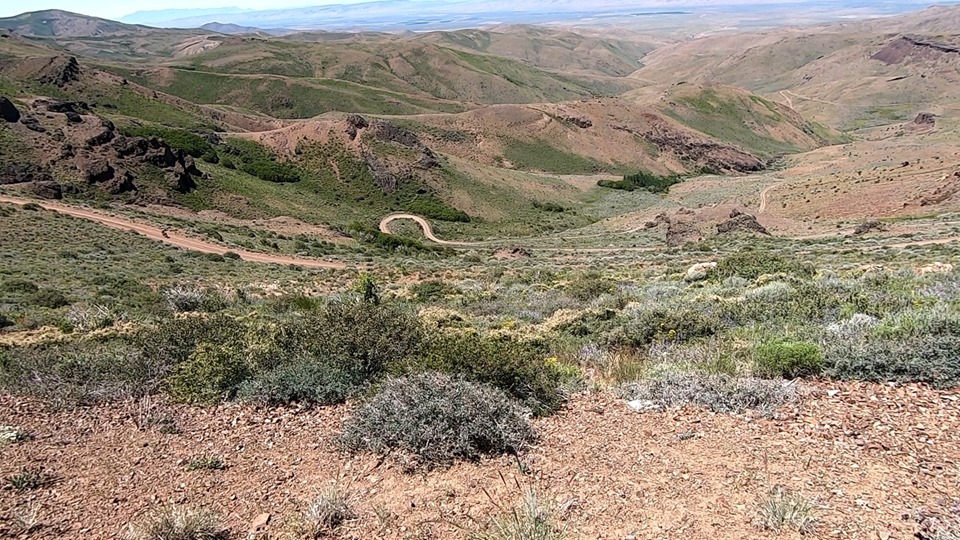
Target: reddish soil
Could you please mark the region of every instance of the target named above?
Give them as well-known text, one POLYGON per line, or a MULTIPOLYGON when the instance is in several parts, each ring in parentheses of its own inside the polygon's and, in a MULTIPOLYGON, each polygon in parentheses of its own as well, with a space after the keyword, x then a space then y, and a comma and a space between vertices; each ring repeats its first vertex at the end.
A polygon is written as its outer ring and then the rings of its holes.
POLYGON ((199 252, 224 255, 229 252, 235 253, 245 261, 276 264, 293 264, 306 267, 316 268, 339 269, 347 268, 345 263, 269 254, 237 249, 228 249, 227 247, 188 236, 182 232, 171 229, 167 229, 84 208, 46 201, 34 201, 0 195, 0 202, 22 205, 29 203, 37 204, 47 210, 97 222, 112 228, 131 231, 153 240, 177 247, 199 252))
POLYGON ((0 537, 13 537, 14 516, 36 510, 42 526, 26 538, 118 538, 126 523, 150 509, 170 503, 205 506, 220 513, 237 538, 242 538, 250 522, 264 511, 272 514, 268 532, 277 539, 301 506, 334 479, 350 495, 357 517, 341 529, 342 538, 460 538, 468 528, 518 501, 522 487, 532 486, 560 508, 560 522, 574 538, 771 538, 779 536, 756 526, 757 498, 778 483, 817 499, 819 522, 815 538, 908 539, 917 529, 913 521, 902 517, 957 495, 960 484, 960 394, 913 385, 897 386, 855 383, 816 382, 773 419, 712 414, 695 408, 642 414, 629 410, 623 401, 604 394, 577 397, 559 415, 534 422, 542 438, 538 446, 520 458, 530 475, 522 474, 514 458, 500 458, 422 474, 405 474, 398 467, 370 456, 350 457, 340 452, 334 439, 350 407, 263 409, 234 405, 207 409, 156 403, 148 415, 173 418, 180 434, 138 429, 134 419, 147 416, 134 404, 54 411, 28 399, 0 395, 0 422, 29 431, 34 439, 1 448, 0 479, 27 467, 42 467, 57 480, 34 491, 0 490, 0 537), (222 457, 228 468, 222 471, 186 471, 185 463, 201 454, 222 457))

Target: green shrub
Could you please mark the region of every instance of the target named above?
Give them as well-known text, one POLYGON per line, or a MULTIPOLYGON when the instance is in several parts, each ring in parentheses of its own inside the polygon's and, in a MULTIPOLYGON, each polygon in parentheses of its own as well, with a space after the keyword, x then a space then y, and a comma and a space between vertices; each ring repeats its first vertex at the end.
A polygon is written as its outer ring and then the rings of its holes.
POLYGON ((622 180, 617 181, 605 180, 601 180, 597 182, 597 186, 628 191, 634 191, 640 189, 645 189, 652 193, 663 193, 668 192, 671 186, 680 182, 680 177, 676 175, 666 176, 658 176, 648 172, 642 171, 634 174, 624 176, 622 180))
POLYGON ((455 294, 459 291, 455 287, 441 280, 427 280, 416 284, 411 287, 410 291, 418 302, 436 301, 441 299, 446 296, 455 294))
POLYGON ((331 362, 312 359, 301 359, 287 365, 282 365, 245 382, 238 391, 241 399, 253 400, 271 406, 295 403, 327 405, 337 404, 358 393, 363 387, 364 382, 345 372, 339 365, 343 362, 331 362))
POLYGON ((412 199, 404 205, 405 210, 412 213, 418 214, 430 219, 441 220, 445 221, 469 223, 471 219, 467 213, 452 207, 446 203, 432 196, 429 197, 420 197, 412 199))
POLYGON ((64 404, 88 404, 147 395, 157 388, 169 369, 168 359, 147 357, 135 347, 122 341, 107 343, 86 341, 70 344, 15 348, 0 353, 0 390, 13 394, 26 394, 64 404))
POLYGON ((171 147, 181 150, 195 158, 208 155, 217 155, 214 147, 204 137, 184 130, 155 126, 129 126, 121 129, 122 133, 127 136, 148 138, 155 137, 163 140, 171 147))
POLYGON ((647 309, 636 312, 633 318, 627 320, 622 326, 608 333, 608 340, 613 346, 644 347, 658 340, 665 340, 673 342, 685 342, 696 338, 709 337, 718 333, 721 328, 719 320, 713 315, 698 309, 678 307, 674 308, 663 308, 647 309))
POLYGON ((386 381, 375 395, 358 408, 345 423, 341 439, 346 448, 353 451, 368 451, 380 454, 398 452, 412 458, 416 464, 428 467, 449 464, 456 460, 476 460, 483 456, 518 452, 534 439, 534 434, 523 409, 499 389, 440 374, 424 373, 386 381))
POLYGON ((41 289, 24 297, 23 304, 54 309, 66 306, 70 304, 69 299, 61 291, 54 289, 41 289))
POLYGON ((567 380, 561 370, 546 361, 545 351, 537 346, 506 339, 495 339, 482 337, 476 334, 434 335, 423 355, 407 363, 403 368, 412 371, 436 371, 462 377, 471 381, 488 384, 504 391, 539 415, 551 414, 563 405, 565 398, 562 388, 567 380))
POLYGON ((336 301, 330 303, 310 322, 314 327, 315 353, 337 359, 339 368, 358 380, 374 380, 380 377, 391 363, 401 361, 417 353, 423 340, 423 330, 419 321, 411 312, 394 304, 376 304, 369 302, 336 301))
POLYGON ((238 348, 223 344, 200 343, 187 360, 177 365, 166 382, 166 388, 170 395, 176 399, 187 403, 214 403, 234 396, 239 386, 249 375, 249 370, 242 352, 238 348))
POLYGON ((571 295, 575 298, 582 301, 587 301, 592 300, 604 294, 608 294, 614 291, 615 287, 613 283, 604 277, 598 272, 587 272, 572 280, 568 286, 571 295))
POLYGON ((749 250, 735 253, 722 258, 711 274, 717 279, 721 280, 731 277, 737 276, 748 279, 755 279, 763 275, 783 273, 804 277, 811 277, 814 273, 814 268, 810 265, 791 257, 760 250, 749 250))
POLYGON ((0 292, 12 294, 27 294, 39 291, 39 287, 34 282, 20 279, 12 279, 6 280, 0 285, 0 292))
POLYGON ((301 178, 300 172, 295 166, 274 161, 260 160, 247 163, 243 163, 240 167, 243 171, 262 180, 275 183, 290 183, 299 182, 301 178))
POLYGON ((934 334, 893 340, 881 339, 855 343, 849 342, 834 342, 827 350, 825 372, 828 376, 841 379, 881 382, 921 382, 940 388, 951 388, 960 384, 960 336, 934 334))
POLYGON ((770 378, 780 377, 789 378, 818 375, 824 367, 824 357, 819 347, 815 343, 803 342, 778 341, 763 344, 753 348, 753 372, 759 376, 770 378))

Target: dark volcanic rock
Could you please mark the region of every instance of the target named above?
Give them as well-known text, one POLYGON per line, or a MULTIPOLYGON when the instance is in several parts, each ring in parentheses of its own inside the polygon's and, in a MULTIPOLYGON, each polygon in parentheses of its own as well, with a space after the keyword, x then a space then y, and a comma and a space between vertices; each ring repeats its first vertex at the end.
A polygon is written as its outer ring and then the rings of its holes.
POLYGON ((66 113, 70 112, 79 114, 89 112, 89 106, 85 103, 81 102, 63 101, 48 101, 45 100, 36 102, 36 105, 45 107, 47 111, 57 113, 66 113))
POLYGON ((441 163, 435 153, 430 148, 426 148, 420 155, 416 164, 416 166, 422 169, 433 169, 441 166, 441 163))
POLYGON ((59 87, 63 87, 71 82, 79 80, 81 72, 80 66, 75 57, 54 57, 41 69, 40 74, 36 80, 41 84, 49 84, 59 87))
POLYGON ((54 181, 44 181, 42 182, 32 182, 29 187, 32 193, 41 198, 46 199, 51 199, 58 200, 63 198, 63 191, 61 185, 54 181))
POLYGON ((44 133, 47 131, 45 127, 43 127, 37 119, 33 117, 24 116, 20 119, 20 123, 30 130, 39 133, 44 133))
POLYGON ((593 126, 593 123, 591 119, 583 116, 564 115, 560 118, 571 123, 582 129, 587 129, 593 126))
POLYGON ((717 225, 717 231, 721 234, 729 233, 738 231, 755 233, 769 236, 770 234, 757 220, 755 216, 743 213, 735 209, 731 213, 729 219, 717 225))
POLYGON ((930 113, 920 112, 912 123, 919 125, 927 125, 931 126, 935 125, 936 121, 935 122, 936 115, 930 113))
POLYGON ((77 112, 68 111, 64 113, 69 123, 83 123, 83 118, 77 112))
POLYGON ((121 175, 103 183, 102 187, 108 194, 117 195, 138 190, 134 183, 134 177, 130 172, 126 172, 121 175))
POLYGON ((90 183, 98 183, 107 181, 115 178, 115 170, 111 164, 104 159, 98 159, 86 163, 82 170, 86 180, 90 183))
POLYGON ((112 141, 116 135, 114 130, 104 128, 101 132, 87 139, 84 143, 89 147, 95 147, 103 145, 112 141))
POLYGON ((378 120, 374 120, 370 125, 374 135, 377 139, 387 142, 393 142, 411 148, 423 148, 424 146, 415 133, 386 121, 378 120))
POLYGON ((19 121, 21 117, 21 113, 11 101, 7 97, 0 96, 0 118, 9 123, 15 123, 19 121))
POLYGON ((39 166, 29 163, 17 163, 8 165, 0 172, 0 185, 33 182, 41 182, 52 181, 51 174, 39 166))
POLYGON ((855 235, 862 235, 871 232, 881 232, 887 230, 888 228, 885 224, 879 221, 871 220, 858 225, 855 229, 852 234, 855 235))

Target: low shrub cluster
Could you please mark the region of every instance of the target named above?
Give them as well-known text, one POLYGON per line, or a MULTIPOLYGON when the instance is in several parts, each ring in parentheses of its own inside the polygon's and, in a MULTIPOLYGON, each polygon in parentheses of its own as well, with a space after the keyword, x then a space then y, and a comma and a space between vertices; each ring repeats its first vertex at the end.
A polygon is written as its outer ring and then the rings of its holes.
POLYGON ((776 341, 756 346, 753 351, 754 362, 753 369, 754 373, 762 377, 771 378, 790 378, 814 376, 820 373, 824 365, 824 358, 820 349, 816 344, 805 342, 776 341))
POLYGON ((205 155, 216 155, 216 149, 205 137, 185 130, 151 125, 131 125, 120 128, 123 134, 130 137, 157 138, 161 139, 173 148, 181 150, 193 157, 199 158, 205 155))
POLYGON ((736 276, 752 280, 764 275, 788 274, 800 277, 811 277, 814 272, 813 266, 788 256, 760 249, 755 249, 738 252, 727 256, 718 261, 718 265, 712 272, 712 276, 720 280, 736 276))
POLYGON ((485 337, 474 333, 433 336, 427 344, 423 353, 407 362, 402 368, 407 372, 435 371, 462 377, 470 381, 487 384, 500 389, 540 416, 556 411, 566 401, 562 388, 570 375, 548 361, 546 351, 540 346, 511 339, 500 339, 485 337))
POLYGON ((403 206, 409 212, 421 215, 427 218, 431 219, 454 222, 470 223, 471 217, 465 212, 452 207, 436 197, 431 196, 429 197, 415 197, 403 206))
POLYGON ((601 180, 597 182, 597 186, 627 191, 635 191, 641 189, 645 189, 652 193, 664 193, 668 191, 670 187, 680 182, 681 178, 677 175, 665 176, 659 176, 645 171, 641 171, 637 173, 624 176, 622 180, 615 181, 611 180, 601 180))
POLYGON ((526 412, 503 392, 495 388, 442 374, 423 373, 387 380, 376 393, 357 409, 352 417, 345 422, 341 440, 346 448, 355 451, 369 451, 380 454, 399 453, 409 458, 418 466, 429 467, 448 464, 456 459, 475 460, 487 455, 518 452, 534 439, 534 433, 526 418, 526 412))
POLYGON ((624 386, 623 395, 630 400, 647 401, 660 408, 690 405, 702 407, 721 413, 735 413, 747 410, 755 410, 768 415, 795 396, 795 387, 780 381, 771 381, 746 377, 739 377, 721 374, 695 373, 668 373, 624 386))

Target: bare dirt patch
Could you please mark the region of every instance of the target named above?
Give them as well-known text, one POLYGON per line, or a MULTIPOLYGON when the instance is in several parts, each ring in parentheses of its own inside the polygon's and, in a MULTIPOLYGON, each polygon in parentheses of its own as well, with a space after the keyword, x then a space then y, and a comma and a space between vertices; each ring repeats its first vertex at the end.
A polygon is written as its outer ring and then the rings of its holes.
POLYGON ((43 467, 56 481, 35 491, 0 491, 0 531, 10 535, 16 514, 35 507, 42 526, 30 538, 118 538, 126 523, 155 507, 170 503, 204 506, 219 512, 235 533, 243 533, 254 518, 267 511, 273 516, 267 531, 278 535, 303 504, 335 480, 351 498, 357 517, 343 525, 342 538, 459 538, 466 535, 456 526, 472 527, 520 498, 519 486, 532 486, 559 509, 560 524, 577 538, 776 538, 756 525, 758 497, 779 484, 816 500, 817 537, 908 538, 917 530, 914 523, 901 517, 956 492, 960 454, 960 395, 912 385, 898 387, 856 383, 815 383, 809 392, 772 419, 719 415, 695 409, 640 414, 629 410, 623 401, 604 395, 577 397, 563 413, 535 422, 542 439, 538 447, 520 458, 525 475, 511 457, 416 475, 403 474, 395 465, 364 456, 352 457, 342 454, 334 439, 350 407, 263 409, 235 405, 204 409, 162 403, 96 407, 71 411, 51 411, 29 400, 0 396, 0 422, 28 431, 34 438, 5 448, 0 477, 8 477, 24 467, 43 467), (188 471, 187 464, 198 455, 216 455, 227 465, 222 471, 188 471), (137 421, 168 418, 176 430, 138 429, 137 421))

